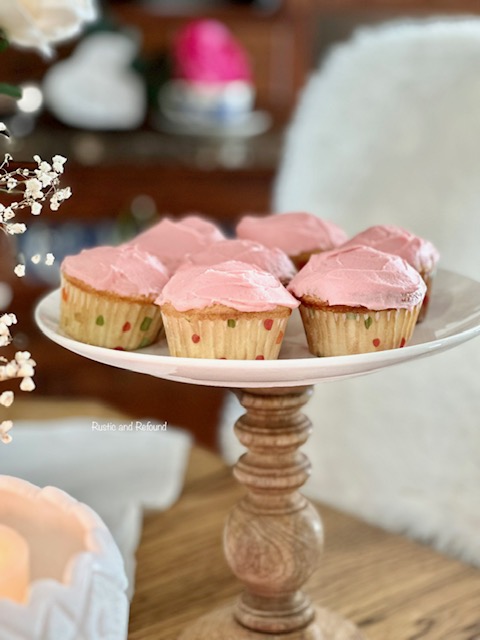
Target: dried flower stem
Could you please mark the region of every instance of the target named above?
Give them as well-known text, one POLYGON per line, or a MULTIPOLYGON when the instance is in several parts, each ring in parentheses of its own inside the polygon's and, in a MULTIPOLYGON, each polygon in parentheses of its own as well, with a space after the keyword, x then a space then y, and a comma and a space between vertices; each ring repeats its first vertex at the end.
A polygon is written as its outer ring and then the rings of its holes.
MULTIPOLYGON (((13 196, 20 194, 20 198, 6 206, 0 203, 0 228, 8 235, 23 234, 27 228, 25 223, 15 221, 15 216, 20 211, 29 207, 32 215, 40 215, 45 202, 49 201, 49 208, 55 212, 64 201, 71 196, 70 187, 60 188, 60 180, 64 170, 65 158, 58 155, 53 157, 51 163, 44 161, 38 156, 34 156, 36 168, 10 168, 11 154, 6 154, 0 165, 0 192, 13 196)), ((19 386, 21 391, 32 391, 35 387, 33 380, 36 364, 28 351, 18 351, 12 361, 0 356, 0 382, 16 379, 22 379, 19 386)), ((10 327, 18 321, 13 313, 0 315, 0 348, 9 345, 12 341, 10 327)), ((4 420, 0 425, 0 440, 7 444, 13 440, 9 432, 13 425, 12 420, 4 420)), ((15 399, 12 389, 0 393, 0 404, 8 408, 15 399)), ((17 264, 13 272, 20 277, 25 275, 25 264, 17 264)), ((45 264, 52 265, 55 257, 49 252, 45 257, 45 264)), ((42 257, 37 254, 31 258, 34 264, 38 264, 42 257)), ((5 125, 0 122, 0 133, 6 133, 5 125)))

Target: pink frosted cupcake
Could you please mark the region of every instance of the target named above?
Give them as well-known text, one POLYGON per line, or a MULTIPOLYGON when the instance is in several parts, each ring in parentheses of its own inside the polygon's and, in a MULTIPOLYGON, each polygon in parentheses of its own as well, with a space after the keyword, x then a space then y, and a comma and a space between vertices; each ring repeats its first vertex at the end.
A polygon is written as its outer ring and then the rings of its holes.
POLYGON ((168 280, 169 274, 164 265, 155 257, 132 246, 125 245, 118 247, 98 247, 81 251, 78 255, 66 257, 61 264, 61 301, 60 328, 69 336, 79 341, 98 346, 127 350, 134 350, 148 345, 156 340, 162 328, 161 314, 154 302, 168 280))
POLYGON ((377 225, 369 228, 355 236, 344 245, 346 246, 361 245, 368 246, 384 252, 399 256, 405 260, 420 273, 426 284, 427 290, 419 316, 418 321, 422 320, 426 314, 431 295, 433 281, 439 257, 438 251, 430 241, 423 239, 400 227, 392 225, 377 225))
POLYGON ((200 216, 193 215, 177 220, 165 218, 131 240, 127 243, 158 257, 172 274, 184 260, 186 255, 204 249, 214 243, 226 238, 217 226, 200 216))
POLYGON ((180 267, 199 265, 212 265, 231 260, 252 264, 270 273, 280 280, 284 285, 290 281, 297 271, 293 263, 281 249, 276 248, 270 249, 255 241, 235 239, 228 239, 219 242, 201 251, 189 255, 180 267))
POLYGON ((205 248, 214 243, 226 239, 220 230, 212 223, 200 216, 192 215, 176 220, 165 218, 155 225, 140 234, 128 243, 152 254, 159 258, 172 273, 177 269, 187 254, 193 253, 205 248))
POLYGON ((141 233, 126 244, 134 246, 159 258, 171 273, 177 269, 188 254, 204 249, 214 243, 226 239, 218 227, 201 216, 192 215, 174 220, 165 217, 159 222, 141 233))
POLYGON ((288 288, 301 303, 300 310, 310 352, 318 356, 336 356, 380 351, 405 346, 411 338, 427 287, 419 273, 403 259, 368 247, 354 246, 327 252, 313 256, 308 263, 293 279, 288 288))
POLYGON ((347 241, 347 236, 343 230, 333 223, 322 219, 310 213, 294 212, 260 217, 249 215, 243 217, 237 226, 236 231, 237 238, 254 240, 270 248, 280 248, 288 255, 299 270, 304 266, 312 254, 333 249, 347 241))
POLYGON ((231 359, 274 359, 278 357, 289 316, 299 304, 274 276, 252 265, 237 261, 229 261, 211 266, 194 266, 176 271, 156 301, 160 305, 170 354, 174 356, 187 357, 231 359))

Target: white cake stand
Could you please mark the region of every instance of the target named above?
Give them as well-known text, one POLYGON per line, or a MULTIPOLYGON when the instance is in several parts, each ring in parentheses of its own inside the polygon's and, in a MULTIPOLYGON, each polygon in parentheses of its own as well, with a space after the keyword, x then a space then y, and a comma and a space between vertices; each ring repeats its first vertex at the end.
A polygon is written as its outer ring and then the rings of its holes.
POLYGON ((169 357, 166 345, 162 343, 136 352, 116 351, 80 343, 63 335, 59 329, 59 292, 55 291, 41 301, 36 310, 36 320, 41 330, 55 342, 76 353, 106 364, 175 381, 234 388, 247 412, 235 424, 235 433, 248 451, 235 466, 234 475, 247 489, 247 494, 233 509, 227 521, 224 536, 224 548, 228 564, 246 588, 236 604, 202 617, 182 634, 181 640, 358 640, 363 637, 354 625, 331 611, 314 606, 301 588, 318 564, 323 542, 321 521, 316 510, 298 491, 310 474, 310 464, 305 455, 297 450, 307 441, 312 425, 299 409, 307 402, 315 383, 370 373, 395 364, 430 355, 454 347, 480 334, 480 283, 443 269, 436 276, 434 293, 426 320, 416 328, 410 345, 405 348, 360 355, 323 358, 312 357, 308 352, 299 316, 292 316, 279 359, 275 361, 236 361, 169 357))

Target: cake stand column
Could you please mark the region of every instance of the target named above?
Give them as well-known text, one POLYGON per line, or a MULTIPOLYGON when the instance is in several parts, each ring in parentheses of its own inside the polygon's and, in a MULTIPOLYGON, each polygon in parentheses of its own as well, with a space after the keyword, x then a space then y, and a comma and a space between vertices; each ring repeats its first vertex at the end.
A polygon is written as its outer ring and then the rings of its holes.
POLYGON ((311 422, 300 410, 312 394, 312 387, 243 390, 239 392, 240 401, 247 411, 236 423, 235 432, 241 443, 248 449, 235 466, 234 475, 248 490, 246 495, 233 509, 227 520, 224 535, 224 549, 229 566, 246 588, 235 605, 204 616, 182 634, 181 640, 251 640, 263 638, 286 640, 361 640, 362 636, 355 626, 333 612, 315 606, 301 589, 318 565, 323 545, 322 525, 317 510, 298 491, 310 475, 310 463, 305 455, 298 450, 307 440, 311 432, 311 422))

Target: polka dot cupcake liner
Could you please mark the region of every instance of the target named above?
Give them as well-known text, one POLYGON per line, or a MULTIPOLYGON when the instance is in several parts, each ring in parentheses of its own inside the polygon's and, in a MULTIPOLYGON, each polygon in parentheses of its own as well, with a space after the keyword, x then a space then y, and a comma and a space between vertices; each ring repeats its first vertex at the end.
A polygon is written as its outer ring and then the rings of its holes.
POLYGON ((62 276, 61 295, 60 327, 67 335, 79 341, 92 345, 122 350, 135 350, 147 346, 158 339, 163 328, 161 315, 159 307, 153 304, 115 298, 112 294, 104 294, 83 289, 62 276))
POLYGON ((334 356, 366 353, 404 347, 409 341, 413 333, 421 305, 418 305, 411 310, 405 309, 347 313, 307 305, 302 302, 300 311, 310 352, 317 356, 334 356))
POLYGON ((197 311, 186 312, 182 315, 169 313, 162 310, 163 321, 170 355, 180 357, 190 357, 214 359, 240 359, 263 360, 275 359, 278 357, 291 310, 285 308, 282 312, 282 318, 268 313, 241 314, 233 309, 231 317, 205 317, 197 311))

